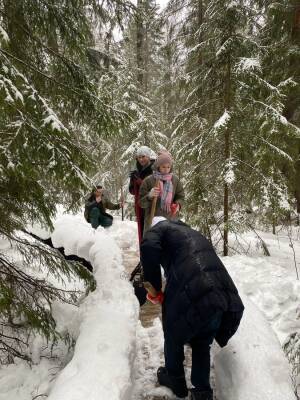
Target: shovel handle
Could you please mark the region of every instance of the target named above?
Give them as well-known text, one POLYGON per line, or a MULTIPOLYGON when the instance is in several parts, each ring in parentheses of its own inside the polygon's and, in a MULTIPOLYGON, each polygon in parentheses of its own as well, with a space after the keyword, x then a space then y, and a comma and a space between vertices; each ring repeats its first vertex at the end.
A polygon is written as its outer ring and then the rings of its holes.
POLYGON ((152 286, 150 282, 145 282, 143 283, 145 288, 150 295, 154 297, 156 297, 158 293, 157 293, 156 289, 152 286))
MULTIPOLYGON (((149 225, 151 226, 153 218, 155 214, 157 199, 157 197, 153 197, 151 205, 151 209, 149 219, 149 225)), ((159 179, 156 179, 155 184, 155 186, 153 187, 159 188, 160 184, 159 186, 159 179)))

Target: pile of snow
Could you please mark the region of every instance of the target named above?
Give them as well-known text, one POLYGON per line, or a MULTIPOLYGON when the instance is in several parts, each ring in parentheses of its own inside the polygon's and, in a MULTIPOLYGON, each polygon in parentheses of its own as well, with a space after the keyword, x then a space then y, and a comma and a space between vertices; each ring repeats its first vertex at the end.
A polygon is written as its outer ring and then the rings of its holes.
MULTIPOLYGON (((59 211, 59 217, 54 223, 54 231, 51 236, 54 247, 64 247, 66 255, 73 254, 88 260, 93 264, 97 288, 82 301, 79 307, 56 302, 51 306, 57 325, 57 330, 62 333, 69 333, 76 341, 74 352, 68 352, 67 344, 61 343, 55 347, 54 358, 41 358, 41 348, 48 346, 38 334, 30 344, 34 364, 31 366, 26 362, 16 359, 14 364, 0 367, 0 400, 30 400, 34 397, 56 399, 73 400, 85 398, 93 399, 131 400, 133 364, 136 358, 136 332, 138 323, 139 305, 134 295, 132 286, 125 278, 121 248, 137 249, 137 231, 135 222, 122 223, 116 219, 112 228, 105 230, 100 226, 96 232, 81 216, 64 215, 59 211)), ((21 257, 7 241, 0 241, 0 250, 22 263, 21 257)), ((49 239, 50 233, 37 226, 28 229, 43 239, 49 239)), ((67 282, 67 289, 82 288, 81 282, 67 282)), ((48 276, 49 281, 57 286, 63 284, 48 276)), ((47 268, 43 271, 35 271, 37 275, 43 278, 47 268)), ((34 268, 27 272, 34 273, 34 268)))
POLYGON ((270 257, 262 256, 262 251, 258 248, 256 235, 250 232, 243 235, 243 240, 249 247, 249 255, 237 255, 229 257, 223 257, 222 260, 231 275, 241 288, 246 295, 254 302, 263 313, 270 323, 282 345, 292 333, 300 331, 300 282, 297 278, 295 269, 293 249, 291 247, 291 239, 295 251, 297 267, 300 274, 300 242, 296 230, 292 239, 285 231, 280 231, 276 236, 271 233, 258 232, 266 244, 270 252, 270 257))
POLYGON ((51 379, 52 379, 59 367, 56 363, 47 359, 43 358, 39 364, 30 366, 26 361, 16 359, 14 364, 2 365, 0 369, 0 400, 31 400, 37 396, 41 399, 46 398, 49 388, 51 379))
MULTIPOLYGON (((130 283, 125 279, 122 251, 137 252, 137 231, 135 222, 115 220, 112 227, 105 230, 100 226, 96 231, 80 216, 65 216, 61 215, 54 224, 55 228, 51 236, 55 247, 64 247, 66 254, 74 254, 89 260, 93 265, 97 288, 82 301, 79 307, 58 303, 52 305, 59 332, 69 332, 76 340, 74 352, 68 355, 64 349, 58 349, 61 353, 57 360, 39 358, 39 349, 41 342, 38 337, 32 345, 36 350, 35 365, 31 366, 22 361, 10 366, 2 366, 0 370, 1 400, 30 400, 36 396, 47 397, 51 400, 97 400, 101 399, 118 400, 140 400, 147 395, 174 398, 168 389, 156 386, 156 369, 163 364, 163 332, 158 318, 150 328, 143 328, 138 319, 139 307, 130 283)), ((249 254, 222 258, 225 264, 241 291, 246 293, 243 297, 246 309, 239 331, 225 349, 218 349, 215 359, 215 376, 218 400, 291 400, 295 398, 289 376, 289 368, 278 340, 264 316, 266 316, 281 342, 285 340, 288 334, 299 328, 297 315, 300 297, 299 283, 295 278, 292 250, 288 236, 274 237, 269 234, 260 233, 267 244, 272 256, 264 258, 257 249, 255 235, 247 234, 244 238, 247 243, 251 243, 249 254), (253 300, 263 314, 248 300, 247 295, 253 300)), ((297 258, 300 253, 299 240, 294 242, 297 258)), ((49 233, 40 231, 45 239, 49 233)))
POLYGON ((122 399, 127 400, 131 399, 132 382, 131 377, 132 366, 136 353, 136 342, 135 333, 137 328, 139 308, 130 283, 121 278, 124 271, 120 249, 109 233, 113 228, 105 230, 100 226, 95 232, 81 217, 66 216, 57 221, 52 237, 53 244, 57 247, 64 247, 66 254, 74 254, 90 260, 94 268, 94 273, 97 283, 97 289, 86 298, 79 309, 80 317, 79 335, 76 344, 72 360, 60 374, 54 384, 49 396, 49 400, 81 400, 85 398, 91 400, 105 399, 116 400, 122 399))
MULTIPOLYGON (((31 334, 28 338, 29 347, 28 352, 31 356, 32 360, 32 364, 15 357, 13 364, 5 365, 1 365, 0 370, 0 400, 31 400, 34 398, 45 398, 49 392, 53 381, 58 373, 70 360, 72 356, 67 343, 60 341, 52 348, 50 343, 37 332, 31 334)), ((44 279, 58 287, 63 287, 62 282, 47 274, 47 268, 38 270, 32 265, 24 271, 23 258, 20 252, 7 240, 0 236, 0 252, 10 259, 12 259, 17 264, 22 266, 24 272, 37 278, 44 279)), ((58 331, 64 333, 68 330, 75 338, 78 333, 75 328, 78 324, 76 318, 78 308, 69 304, 63 304, 55 301, 52 306, 54 317, 58 316, 58 331)), ((78 281, 69 281, 67 289, 72 290, 82 288, 78 281)), ((31 238, 19 231, 18 237, 31 240, 31 238)))
POLYGON ((296 400, 292 387, 288 362, 282 350, 279 342, 275 334, 261 312, 257 308, 246 296, 243 296, 243 301, 245 305, 245 312, 238 331, 230 341, 229 344, 216 355, 214 360, 215 366, 215 377, 217 393, 217 398, 223 400, 296 400))

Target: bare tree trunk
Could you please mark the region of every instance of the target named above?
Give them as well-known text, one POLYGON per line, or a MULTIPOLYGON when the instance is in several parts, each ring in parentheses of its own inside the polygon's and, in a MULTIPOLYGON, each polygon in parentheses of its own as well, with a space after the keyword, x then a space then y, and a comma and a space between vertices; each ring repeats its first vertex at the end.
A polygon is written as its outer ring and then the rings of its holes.
POLYGON ((138 82, 142 87, 143 85, 143 56, 144 36, 143 21, 142 12, 143 0, 137 0, 137 4, 136 25, 136 50, 137 72, 137 78, 138 82))
POLYGON ((276 222, 275 217, 273 217, 272 226, 272 232, 274 236, 276 233, 276 222))
MULTIPOLYGON (((299 0, 291 0, 290 4, 290 8, 292 11, 292 24, 291 35, 290 39, 293 46, 300 46, 300 5, 299 0)), ((299 112, 299 90, 295 87, 288 97, 285 105, 284 114, 287 120, 297 124, 295 117, 299 112)), ((295 162, 295 176, 293 180, 294 182, 294 193, 296 201, 297 210, 298 216, 298 223, 299 225, 300 203, 300 178, 299 180, 300 172, 300 140, 298 139, 296 144, 298 149, 298 158, 295 162)), ((288 61, 289 65, 290 74, 299 84, 300 80, 300 76, 299 63, 300 58, 297 53, 293 52, 290 56, 288 61)))
MULTIPOLYGON (((137 0, 136 28, 136 46, 137 68, 137 80, 140 88, 145 95, 148 91, 148 60, 149 54, 148 37, 148 28, 146 24, 145 18, 145 14, 147 11, 148 5, 148 0, 137 0)), ((150 146, 147 129, 145 125, 144 138, 144 144, 150 146)))
MULTIPOLYGON (((296 1, 295 9, 294 14, 292 34, 292 42, 296 45, 300 46, 300 6, 299 1, 296 1)), ((299 226, 300 204, 300 178, 299 180, 300 174, 300 140, 298 140, 298 159, 296 162, 295 171, 296 169, 296 178, 295 182, 296 182, 295 193, 297 208, 298 218, 297 222, 299 226)), ((298 71, 297 76, 300 81, 299 64, 299 54, 297 58, 293 63, 296 67, 296 71, 298 71)), ((296 104, 299 104, 299 101, 296 101, 296 104)))
MULTIPOLYGON (((229 187, 227 182, 225 180, 224 187, 224 225, 223 252, 224 256, 228 256, 228 235, 229 213, 229 187)), ((231 106, 231 61, 230 54, 227 63, 227 68, 225 82, 224 105, 225 110, 229 111, 231 106)), ((230 157, 230 125, 226 127, 224 142, 224 146, 225 166, 227 167, 230 157)))

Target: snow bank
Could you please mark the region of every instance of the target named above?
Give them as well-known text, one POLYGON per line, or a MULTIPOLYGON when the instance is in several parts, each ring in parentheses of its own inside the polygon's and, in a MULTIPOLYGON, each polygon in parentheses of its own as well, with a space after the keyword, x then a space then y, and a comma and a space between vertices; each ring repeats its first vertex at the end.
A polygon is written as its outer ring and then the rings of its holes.
MULTIPOLYGON (((282 346, 289 336, 289 335, 300 330, 300 311, 299 307, 300 301, 300 281, 296 279, 293 251, 290 245, 290 238, 283 230, 276 235, 272 235, 271 233, 259 232, 259 234, 267 245, 271 255, 271 257, 261 256, 262 251, 257 246, 257 239, 253 233, 248 233, 243 235, 244 241, 249 247, 249 255, 237 255, 229 257, 223 257, 222 260, 231 275, 241 288, 246 295, 253 301, 264 314, 275 332, 282 346)), ((300 261, 300 245, 299 238, 296 231, 293 238, 293 246, 295 251, 297 264, 299 271, 300 261)))
POLYGON ((15 364, 1 365, 0 372, 0 400, 31 400, 37 396, 41 399, 46 398, 46 394, 49 388, 51 377, 49 374, 49 370, 55 375, 55 371, 58 366, 50 360, 43 358, 39 364, 30 366, 26 361, 16 359, 15 364))
MULTIPOLYGON (((78 337, 73 358, 57 379, 49 396, 50 400, 108 399, 113 400, 138 400, 142 394, 172 397, 166 388, 156 386, 156 368, 162 364, 163 338, 160 323, 158 319, 152 328, 145 329, 141 327, 138 318, 138 306, 129 283, 123 279, 124 274, 120 248, 136 250, 136 227, 134 223, 115 220, 113 227, 106 230, 100 227, 96 232, 80 217, 64 216, 56 224, 52 239, 55 246, 65 247, 67 254, 74 254, 89 259, 94 266, 98 286, 95 292, 89 295, 81 306, 75 320, 78 321, 78 337)), ((245 298, 246 311, 239 330, 226 348, 219 351, 215 358, 215 376, 218 400, 295 400, 289 375, 289 366, 278 341, 265 318, 252 302, 245 298)), ((261 284, 266 295, 270 282, 270 266, 276 278, 278 271, 274 267, 274 261, 266 257, 260 271, 264 275, 257 279, 259 268, 256 257, 237 256, 225 259, 230 272, 242 286, 248 288, 247 293, 251 294, 250 288, 259 287, 257 280, 261 280, 261 284), (252 259, 255 264, 255 268, 248 267, 252 259)), ((272 284, 268 291, 273 291, 272 284)))
POLYGON ((139 307, 134 295, 132 286, 125 280, 120 278, 124 271, 121 256, 121 251, 110 234, 114 228, 106 230, 100 227, 95 232, 81 217, 65 216, 56 223, 52 238, 53 244, 58 247, 64 247, 67 254, 73 254, 86 258, 92 262, 97 283, 97 289, 86 298, 79 309, 80 319, 79 334, 76 344, 73 358, 57 378, 48 398, 52 400, 80 400, 84 399, 93 400, 105 399, 114 400, 131 400, 132 383, 131 378, 132 365, 136 354, 136 332, 138 321, 139 307))
MULTIPOLYGON (((51 400, 137 400, 150 396, 162 396, 173 399, 171 392, 166 388, 156 386, 156 368, 163 363, 163 332, 158 318, 150 328, 143 328, 138 319, 139 308, 131 286, 127 281, 121 257, 121 249, 135 254, 137 250, 137 235, 135 222, 115 220, 113 226, 106 230, 100 227, 95 231, 85 221, 82 216, 65 216, 61 215, 55 224, 52 240, 55 246, 65 248, 66 254, 74 254, 89 260, 94 266, 97 289, 86 297, 79 308, 57 302, 52 307, 59 332, 69 332, 77 339, 73 358, 69 361, 72 354, 66 354, 66 349, 59 347, 56 360, 41 359, 39 338, 32 344, 37 365, 30 366, 22 361, 0 368, 0 400, 30 400, 36 396, 47 397, 51 400), (66 365, 58 376, 56 372, 66 365)), ((226 257, 222 259, 235 281, 261 310, 265 316, 244 296, 246 308, 240 329, 225 349, 219 350, 215 357, 215 377, 218 400, 295 400, 289 375, 289 368, 279 343, 264 316, 268 319, 280 340, 284 340, 289 333, 297 329, 299 322, 296 317, 300 299, 300 283, 296 281, 289 238, 261 233, 271 252, 271 257, 259 257, 255 238, 245 237, 247 243, 253 242, 248 256, 226 257)), ((0 250, 7 252, 13 251, 7 243, 0 240, 0 250)), ((300 251, 299 237, 294 243, 297 256, 300 251)), ((46 232, 34 230, 45 238, 49 236, 46 232)), ((73 288, 74 283, 70 282, 67 288, 73 288)), ((186 372, 189 379, 189 367, 186 372)))
POLYGON ((265 318, 254 304, 244 296, 245 312, 239 329, 235 336, 231 339, 228 345, 215 356, 215 377, 217 393, 217 399, 223 400, 295 400, 295 396, 292 389, 289 366, 277 338, 265 318))

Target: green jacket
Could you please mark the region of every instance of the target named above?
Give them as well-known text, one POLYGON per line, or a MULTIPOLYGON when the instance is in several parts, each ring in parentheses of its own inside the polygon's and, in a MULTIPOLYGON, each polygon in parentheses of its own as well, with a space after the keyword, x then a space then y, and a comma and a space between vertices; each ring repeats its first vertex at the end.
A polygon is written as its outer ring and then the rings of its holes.
POLYGON ((115 210, 121 209, 119 204, 112 203, 108 195, 108 191, 104 191, 102 195, 102 200, 98 203, 96 202, 94 193, 91 195, 86 199, 85 206, 84 216, 87 221, 90 222, 89 219, 89 215, 92 208, 95 207, 99 208, 102 213, 104 214, 106 213, 106 209, 115 210))
MULTIPOLYGON (((153 175, 152 175, 145 178, 140 188, 139 197, 140 206, 145 210, 145 214, 144 233, 150 228, 151 224, 149 220, 151 211, 152 199, 149 199, 148 195, 150 191, 155 185, 155 179, 153 175)), ((178 203, 182 206, 184 199, 184 190, 182 185, 178 177, 173 174, 172 180, 173 188, 173 192, 172 203, 178 203)), ((170 220, 174 219, 178 219, 178 215, 174 216, 161 209, 161 202, 158 196, 154 216, 163 216, 170 220)))

